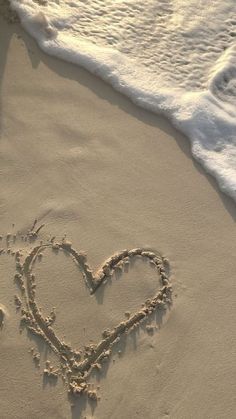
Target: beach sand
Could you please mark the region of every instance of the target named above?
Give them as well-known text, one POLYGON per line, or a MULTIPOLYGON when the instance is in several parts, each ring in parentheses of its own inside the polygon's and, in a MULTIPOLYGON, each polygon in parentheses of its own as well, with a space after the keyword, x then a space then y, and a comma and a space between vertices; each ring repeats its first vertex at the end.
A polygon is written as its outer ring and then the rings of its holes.
MULTIPOLYGON (((18 24, 10 25, 1 18, 0 23, 0 173, 0 232, 3 236, 0 245, 6 251, 0 255, 0 410, 2 419, 76 418, 113 419, 145 418, 202 419, 234 419, 236 409, 236 338, 235 334, 236 296, 236 257, 235 204, 220 192, 215 181, 192 158, 188 140, 174 129, 167 120, 140 109, 100 80, 81 69, 44 54, 18 24), (170 264, 170 277, 173 288, 171 307, 162 315, 152 316, 113 347, 110 359, 88 380, 100 399, 96 402, 84 396, 72 401, 61 378, 48 380, 43 373, 47 359, 56 368, 60 366, 59 358, 50 351, 48 345, 20 326, 20 313, 14 302, 14 295, 21 295, 14 280, 16 256, 6 253, 19 250, 22 258, 41 240, 45 243, 53 237, 60 242, 65 235, 75 249, 86 252, 89 264, 96 270, 111 255, 123 249, 148 248, 167 257, 170 264), (44 224, 35 242, 29 242, 27 235, 35 219, 44 224)), ((36 299, 46 317, 55 306, 56 318, 55 329, 59 337, 78 349, 92 342, 97 343, 104 329, 114 327, 126 319, 129 313, 136 313, 147 299, 153 297, 159 288, 157 271, 142 258, 132 261, 124 273, 115 274, 101 290, 90 296, 81 273, 68 255, 46 249, 34 267, 36 278, 36 299)))

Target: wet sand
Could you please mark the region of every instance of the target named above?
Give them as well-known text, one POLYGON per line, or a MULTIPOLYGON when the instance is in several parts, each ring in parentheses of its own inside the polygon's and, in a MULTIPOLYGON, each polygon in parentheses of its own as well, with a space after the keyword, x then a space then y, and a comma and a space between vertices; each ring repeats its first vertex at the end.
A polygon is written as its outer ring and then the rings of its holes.
MULTIPOLYGON (((1 173, 0 230, 1 238, 0 271, 0 327, 1 412, 3 418, 129 418, 188 418, 233 419, 235 414, 235 337, 233 333, 235 320, 235 257, 236 237, 235 226, 236 212, 234 203, 219 191, 215 181, 192 159, 188 140, 174 129, 167 120, 140 109, 100 80, 81 69, 43 54, 32 39, 16 24, 11 25, 0 19, 0 72, 1 76, 0 129, 0 169, 1 173), (16 273, 20 274, 24 285, 27 281, 26 257, 39 245, 32 269, 34 296, 43 318, 61 342, 69 345, 76 352, 87 352, 92 364, 99 363, 85 381, 89 387, 86 395, 75 398, 68 394, 69 382, 66 367, 63 374, 62 348, 55 352, 50 344, 57 342, 49 335, 49 341, 27 329, 27 321, 20 322, 26 305, 19 278, 15 278, 16 273), (105 344, 105 350, 111 351, 100 364, 90 353, 105 337, 104 332, 111 331, 145 308, 163 285, 161 278, 162 273, 172 282, 172 293, 164 308, 157 307, 131 330, 119 330, 120 340, 113 345, 105 344), (113 266, 110 257, 124 250, 141 249, 140 253, 150 250, 155 256, 167 258, 171 267, 162 272, 148 256, 124 254, 113 266), (104 284, 92 293, 87 279, 96 280, 102 271, 104 275, 104 284), (86 258, 85 274, 71 253, 71 248, 86 258), (51 249, 55 244, 63 247, 67 249, 51 249), (112 270, 109 275, 104 267, 112 270)), ((34 327, 43 329, 40 318, 36 316, 34 327)))

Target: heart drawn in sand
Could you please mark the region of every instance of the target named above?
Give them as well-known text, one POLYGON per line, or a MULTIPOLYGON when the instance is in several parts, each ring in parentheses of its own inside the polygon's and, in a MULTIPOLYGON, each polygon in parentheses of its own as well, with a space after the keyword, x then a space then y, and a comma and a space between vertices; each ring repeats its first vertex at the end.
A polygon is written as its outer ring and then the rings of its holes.
MULTIPOLYGON (((21 307, 22 321, 31 332, 42 337, 44 340, 58 356, 60 361, 64 378, 66 375, 69 388, 69 392, 73 395, 85 393, 91 396, 87 381, 88 376, 94 368, 101 368, 101 364, 111 353, 111 349, 114 344, 118 342, 122 334, 127 333, 132 329, 137 326, 157 309, 165 309, 171 302, 171 287, 168 276, 168 269, 167 262, 162 256, 151 251, 140 248, 121 251, 107 259, 100 269, 93 273, 87 262, 86 256, 82 253, 76 251, 69 242, 64 239, 61 243, 49 242, 34 247, 22 264, 18 262, 16 278, 20 286, 25 305, 21 307), (86 283, 89 288, 91 294, 95 293, 102 283, 106 282, 107 278, 111 277, 116 269, 122 270, 123 266, 128 263, 137 256, 148 259, 155 267, 159 278, 160 284, 155 295, 150 299, 143 303, 140 310, 134 313, 127 319, 121 322, 113 329, 105 332, 101 341, 96 344, 92 344, 88 346, 83 350, 75 350, 60 339, 56 334, 52 326, 54 320, 53 315, 45 318, 38 307, 35 297, 35 276, 33 272, 34 264, 37 258, 44 250, 52 247, 55 252, 62 250, 71 256, 74 262, 79 265, 86 283)), ((43 371, 50 376, 57 375, 51 369, 43 371)))

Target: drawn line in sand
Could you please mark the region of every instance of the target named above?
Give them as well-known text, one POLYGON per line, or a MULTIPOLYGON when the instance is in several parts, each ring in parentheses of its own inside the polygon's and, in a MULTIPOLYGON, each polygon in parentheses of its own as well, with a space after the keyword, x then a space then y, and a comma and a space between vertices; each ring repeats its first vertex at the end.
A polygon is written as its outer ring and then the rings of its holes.
MULTIPOLYGON (((113 255, 94 273, 87 262, 87 258, 84 252, 79 252, 73 248, 71 243, 64 237, 61 242, 55 242, 55 237, 45 243, 41 241, 39 245, 35 245, 22 262, 22 254, 18 249, 14 254, 16 262, 16 269, 15 280, 20 288, 23 297, 15 296, 16 307, 21 310, 21 322, 30 332, 43 338, 45 342, 54 352, 58 357, 60 364, 59 370, 54 370, 47 361, 44 373, 47 378, 57 378, 60 374, 68 385, 68 391, 70 395, 75 396, 85 394, 91 399, 97 400, 96 390, 91 389, 88 379, 94 369, 101 369, 103 361, 110 357, 113 346, 120 340, 121 336, 128 333, 139 325, 153 313, 159 310, 166 310, 171 304, 172 288, 169 279, 169 265, 167 259, 152 251, 142 248, 121 251, 113 255), (76 350, 59 338, 52 327, 56 317, 54 310, 48 317, 44 317, 39 308, 36 301, 36 279, 33 271, 36 260, 41 257, 46 249, 51 249, 56 252, 61 250, 67 253, 78 266, 82 272, 85 282, 91 294, 96 294, 96 290, 110 278, 116 270, 123 272, 123 267, 139 256, 149 261, 156 269, 160 285, 155 295, 141 304, 141 309, 133 314, 127 312, 125 320, 120 322, 117 326, 110 330, 105 330, 102 334, 102 340, 96 344, 92 344, 76 350)), ((27 241, 35 243, 38 238, 38 234, 43 226, 42 224, 35 232, 36 221, 27 235, 27 241)), ((35 362, 39 362, 39 355, 33 353, 35 362)))
POLYGON ((3 328, 4 324, 5 315, 5 311, 2 306, 1 304, 0 306, 0 330, 3 328))
MULTIPOLYGON (((17 269, 16 278, 20 285, 25 304, 25 307, 21 307, 22 321, 32 333, 41 336, 44 340, 58 356, 61 364, 63 375, 67 377, 69 393, 73 395, 87 394, 92 398, 97 396, 89 388, 87 380, 91 372, 95 368, 100 368, 102 361, 110 356, 113 345, 118 342, 121 336, 140 324, 146 318, 152 314, 156 309, 166 309, 171 302, 171 287, 168 276, 167 264, 161 255, 139 248, 131 250, 124 250, 110 257, 97 272, 93 272, 87 263, 87 259, 84 253, 77 252, 67 240, 58 243, 52 242, 35 246, 25 259, 23 264, 17 263, 17 269), (39 255, 47 248, 51 248, 56 251, 61 249, 70 255, 76 264, 78 264, 83 273, 84 278, 91 294, 94 294, 101 284, 111 277, 116 269, 120 269, 133 258, 139 256, 149 259, 151 263, 155 266, 159 274, 161 287, 153 297, 145 302, 140 310, 129 316, 126 320, 121 322, 113 329, 103 333, 103 338, 97 345, 93 344, 86 347, 85 350, 75 350, 60 339, 56 334, 52 326, 54 320, 53 311, 50 317, 44 318, 37 305, 35 297, 35 291, 36 283, 33 271, 34 264, 39 255)), ((46 368, 44 372, 49 376, 55 373, 46 368)), ((15 304, 22 305, 19 297, 15 304)))

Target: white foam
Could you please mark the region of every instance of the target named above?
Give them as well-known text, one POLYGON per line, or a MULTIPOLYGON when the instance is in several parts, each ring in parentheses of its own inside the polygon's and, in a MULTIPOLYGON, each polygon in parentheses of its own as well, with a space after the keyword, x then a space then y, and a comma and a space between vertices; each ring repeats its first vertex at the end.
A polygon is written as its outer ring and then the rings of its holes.
POLYGON ((121 0, 117 1, 109 0, 79 0, 75 2, 66 0, 51 1, 45 5, 30 0, 11 0, 11 5, 19 14, 22 24, 29 33, 36 38, 41 48, 47 53, 82 66, 112 84, 114 88, 128 96, 137 104, 158 113, 164 113, 180 131, 186 134, 191 141, 193 156, 217 179, 221 189, 236 200, 236 46, 235 42, 236 36, 235 0, 215 0, 200 2, 196 0, 121 0))

